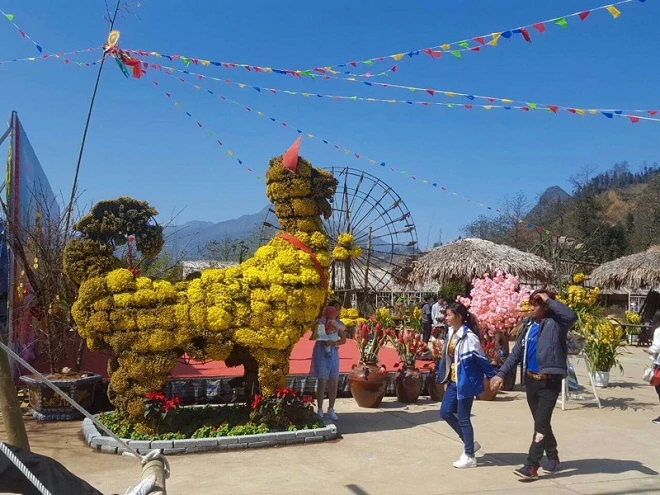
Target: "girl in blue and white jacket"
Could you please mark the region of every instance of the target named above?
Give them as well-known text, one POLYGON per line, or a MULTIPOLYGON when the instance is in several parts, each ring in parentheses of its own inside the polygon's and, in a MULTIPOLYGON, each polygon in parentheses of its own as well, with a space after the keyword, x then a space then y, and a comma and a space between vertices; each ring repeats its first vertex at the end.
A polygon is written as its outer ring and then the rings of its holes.
POLYGON ((445 384, 445 391, 440 410, 440 415, 460 437, 464 444, 464 451, 460 458, 452 464, 456 468, 467 468, 476 467, 475 452, 481 447, 474 439, 474 434, 470 416, 474 398, 484 391, 484 375, 489 379, 495 376, 495 372, 483 353, 474 318, 463 304, 454 301, 446 310, 446 319, 449 329, 443 350, 443 356, 437 376, 439 382, 445 384))

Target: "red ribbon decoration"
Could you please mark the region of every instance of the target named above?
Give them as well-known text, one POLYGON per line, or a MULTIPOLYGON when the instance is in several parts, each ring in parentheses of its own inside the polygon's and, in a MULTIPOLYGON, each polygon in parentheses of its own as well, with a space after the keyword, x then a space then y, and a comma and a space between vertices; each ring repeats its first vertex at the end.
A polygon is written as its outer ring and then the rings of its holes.
POLYGON ((294 247, 300 250, 309 255, 312 262, 320 277, 327 294, 328 284, 328 279, 324 269, 321 265, 319 261, 311 249, 296 237, 290 234, 283 232, 278 232, 275 237, 280 238, 288 242, 294 247))
POLYGON ((132 76, 135 78, 140 78, 146 73, 142 67, 142 63, 140 60, 133 58, 126 52, 115 46, 108 49, 106 51, 107 54, 115 58, 117 61, 125 66, 131 67, 132 71, 132 76))

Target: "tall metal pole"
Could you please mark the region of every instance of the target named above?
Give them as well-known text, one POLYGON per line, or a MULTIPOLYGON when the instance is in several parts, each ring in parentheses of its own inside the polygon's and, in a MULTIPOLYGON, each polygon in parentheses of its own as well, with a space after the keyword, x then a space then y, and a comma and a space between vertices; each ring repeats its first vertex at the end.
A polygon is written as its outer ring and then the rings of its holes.
MULTIPOLYGON (((96 79, 88 112, 84 129, 80 148, 74 175, 74 179, 72 187, 71 194, 66 213, 65 230, 65 235, 68 235, 73 205, 75 198, 79 173, 80 168, 85 144, 94 104, 98 89, 101 75, 106 57, 106 54, 104 53, 100 64, 96 79)), ((121 4, 121 0, 118 0, 111 20, 109 31, 112 31, 114 26, 117 15, 121 4)))

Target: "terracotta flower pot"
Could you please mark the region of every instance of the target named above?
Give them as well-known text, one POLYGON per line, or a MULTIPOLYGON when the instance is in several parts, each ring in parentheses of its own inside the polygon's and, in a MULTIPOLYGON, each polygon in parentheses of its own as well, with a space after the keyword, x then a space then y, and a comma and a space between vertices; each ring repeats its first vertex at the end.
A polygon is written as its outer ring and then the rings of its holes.
POLYGON ((435 402, 441 402, 444 395, 444 385, 436 383, 437 376, 435 371, 429 373, 426 381, 428 393, 431 400, 435 402))
POLYGON ((395 379, 395 392, 398 400, 403 403, 415 403, 420 395, 423 383, 423 380, 419 371, 413 367, 406 367, 406 368, 398 372, 395 379))
POLYGON ((490 401, 494 400, 497 395, 498 391, 490 389, 490 381, 486 378, 484 378, 484 392, 483 392, 477 396, 478 400, 490 401))
POLYGON ((351 393, 358 406, 366 408, 378 408, 386 392, 388 377, 385 367, 376 365, 359 363, 353 367, 348 376, 348 380, 351 393))

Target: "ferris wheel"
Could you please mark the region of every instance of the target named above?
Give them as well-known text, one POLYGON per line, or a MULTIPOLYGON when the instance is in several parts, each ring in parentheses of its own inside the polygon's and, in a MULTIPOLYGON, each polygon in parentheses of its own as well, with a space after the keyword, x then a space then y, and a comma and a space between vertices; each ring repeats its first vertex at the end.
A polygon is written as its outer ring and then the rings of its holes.
POLYGON ((411 214, 402 198, 387 184, 373 175, 363 171, 346 167, 331 167, 325 169, 332 173, 339 182, 332 204, 332 216, 323 222, 330 241, 330 248, 334 253, 336 247, 341 245, 342 235, 349 234, 352 238, 353 245, 359 248, 353 251, 352 255, 342 260, 334 256, 330 268, 330 286, 335 292, 348 291, 375 291, 392 290, 401 280, 401 276, 418 250, 416 228, 411 214))

